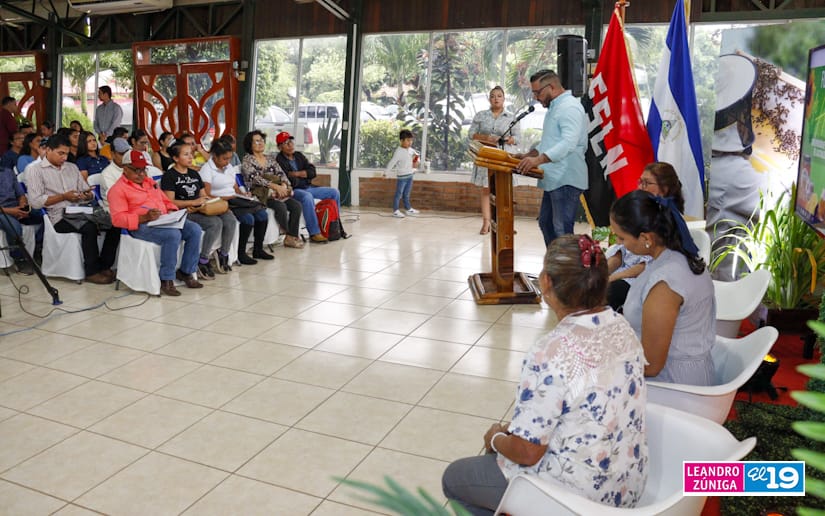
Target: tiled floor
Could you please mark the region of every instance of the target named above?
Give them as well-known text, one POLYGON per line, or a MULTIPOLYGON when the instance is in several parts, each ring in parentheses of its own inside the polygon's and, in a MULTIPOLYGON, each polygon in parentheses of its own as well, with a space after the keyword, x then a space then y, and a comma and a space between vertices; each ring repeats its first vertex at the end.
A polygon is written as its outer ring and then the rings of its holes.
MULTIPOLYGON (((523 351, 556 321, 546 305, 476 306, 466 284, 468 274, 489 270, 489 237, 479 236, 480 218, 428 213, 399 220, 384 214, 351 212, 344 215, 353 239, 301 249, 275 248, 276 260, 239 268, 177 298, 151 298, 141 305, 114 311, 106 307, 42 320, 21 310, 9 279, 0 275, 0 511, 10 515, 73 514, 265 514, 360 515, 377 511, 333 478, 343 477, 380 483, 386 474, 411 489, 421 486, 441 501, 440 475, 450 460, 480 452, 484 430, 510 413, 523 351)), ((113 308, 138 305, 145 297, 103 286, 81 285, 54 279, 68 310, 103 304, 113 308)), ((516 220, 516 270, 533 273, 539 271, 544 247, 534 219, 516 220)), ((32 289, 21 301, 28 312, 45 315, 52 307, 36 278, 16 275, 11 279, 32 289)))

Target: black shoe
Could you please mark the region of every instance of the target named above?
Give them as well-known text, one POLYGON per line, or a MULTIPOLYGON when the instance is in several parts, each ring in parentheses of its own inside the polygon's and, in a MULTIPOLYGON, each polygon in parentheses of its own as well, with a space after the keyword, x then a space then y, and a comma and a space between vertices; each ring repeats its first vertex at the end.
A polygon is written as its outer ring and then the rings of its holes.
POLYGON ((239 253, 238 256, 238 261, 243 265, 252 265, 257 264, 257 260, 254 259, 250 257, 245 253, 239 253))
POLYGON ((215 277, 215 273, 210 264, 208 263, 198 263, 198 274, 202 279, 209 280, 213 280, 215 277))
POLYGON ((262 249, 255 249, 254 248, 252 257, 256 259, 267 260, 273 260, 274 256, 271 255, 262 249))
POLYGON ((352 235, 347 233, 346 232, 342 230, 341 235, 341 239, 347 239, 352 237, 352 235))
POLYGON ((230 256, 226 255, 219 254, 219 260, 221 268, 226 272, 231 272, 232 270, 231 264, 229 262, 229 257, 230 256))
POLYGON ((24 259, 15 260, 15 267, 16 271, 20 274, 29 276, 33 275, 34 271, 32 264, 28 261, 24 259))

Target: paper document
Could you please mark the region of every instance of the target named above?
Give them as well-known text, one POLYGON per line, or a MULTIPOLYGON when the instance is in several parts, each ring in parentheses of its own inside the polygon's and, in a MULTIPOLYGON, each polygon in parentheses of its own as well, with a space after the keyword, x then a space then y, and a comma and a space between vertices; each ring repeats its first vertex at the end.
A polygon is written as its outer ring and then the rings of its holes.
POLYGON ((148 222, 147 225, 151 227, 160 227, 181 229, 184 225, 186 218, 188 212, 184 209, 175 211, 162 215, 156 220, 148 222))
POLYGON ((70 205, 65 208, 65 214, 93 214, 93 207, 86 205, 70 205))
POLYGON ((234 194, 234 197, 239 198, 240 198, 252 201, 257 201, 257 198, 251 195, 245 194, 236 194, 238 193, 234 194))

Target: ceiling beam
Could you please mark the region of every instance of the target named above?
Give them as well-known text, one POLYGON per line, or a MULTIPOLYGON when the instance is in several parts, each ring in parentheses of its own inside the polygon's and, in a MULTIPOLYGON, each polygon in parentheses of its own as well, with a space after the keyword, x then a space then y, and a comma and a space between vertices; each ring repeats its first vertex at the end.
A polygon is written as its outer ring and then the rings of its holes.
POLYGON ((53 28, 58 31, 79 41, 92 44, 95 42, 83 34, 77 32, 67 28, 58 22, 44 18, 11 4, 5 3, 3 9, 22 17, 43 25, 53 28))

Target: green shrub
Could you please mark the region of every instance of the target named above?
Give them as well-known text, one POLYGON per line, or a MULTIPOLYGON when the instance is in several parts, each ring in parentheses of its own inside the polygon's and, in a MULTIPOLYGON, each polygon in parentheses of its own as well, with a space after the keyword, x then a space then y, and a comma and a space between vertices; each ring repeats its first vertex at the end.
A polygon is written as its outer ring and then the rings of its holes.
POLYGON ((85 114, 78 110, 71 107, 63 107, 60 127, 69 127, 71 121, 75 120, 79 121, 85 130, 89 131, 93 131, 93 124, 89 118, 85 114))
POLYGON ((391 158, 399 143, 399 131, 403 128, 397 120, 374 120, 362 123, 360 130, 359 155, 358 166, 368 168, 384 168, 391 158))

